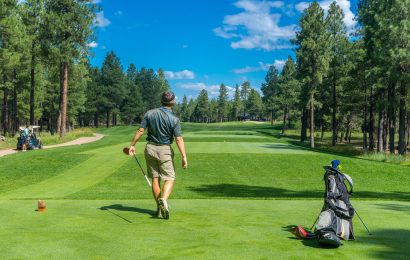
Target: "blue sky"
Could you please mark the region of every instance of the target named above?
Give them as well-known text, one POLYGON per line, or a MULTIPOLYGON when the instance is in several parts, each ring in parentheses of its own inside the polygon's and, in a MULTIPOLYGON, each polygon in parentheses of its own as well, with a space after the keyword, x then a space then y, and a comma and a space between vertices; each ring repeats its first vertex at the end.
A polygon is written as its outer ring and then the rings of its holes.
MULTIPOLYGON (((120 58, 125 71, 131 62, 139 69, 143 67, 156 69, 161 68, 165 70, 168 81, 180 102, 184 94, 190 97, 196 97, 200 90, 205 88, 211 97, 217 97, 219 85, 224 82, 232 94, 234 86, 248 79, 254 88, 259 88, 264 79, 269 66, 274 64, 279 70, 289 54, 294 57, 293 47, 288 40, 294 37, 301 11, 310 3, 305 1, 207 0, 93 0, 103 8, 97 15, 96 41, 90 43, 93 55, 91 59, 93 65, 100 66, 107 52, 113 50, 120 58)), ((356 12, 357 0, 336 0, 345 12, 345 23, 349 29, 357 23, 352 19, 356 12)), ((326 11, 332 0, 322 0, 320 4, 326 11)))

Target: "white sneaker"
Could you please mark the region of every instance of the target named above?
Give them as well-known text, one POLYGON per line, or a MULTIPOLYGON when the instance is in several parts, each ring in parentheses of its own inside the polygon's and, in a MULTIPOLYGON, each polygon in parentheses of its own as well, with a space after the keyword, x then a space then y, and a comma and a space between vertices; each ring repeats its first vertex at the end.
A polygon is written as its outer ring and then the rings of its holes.
POLYGON ((169 219, 169 207, 167 201, 163 198, 159 198, 158 201, 159 207, 160 205, 160 210, 161 214, 164 219, 169 219))

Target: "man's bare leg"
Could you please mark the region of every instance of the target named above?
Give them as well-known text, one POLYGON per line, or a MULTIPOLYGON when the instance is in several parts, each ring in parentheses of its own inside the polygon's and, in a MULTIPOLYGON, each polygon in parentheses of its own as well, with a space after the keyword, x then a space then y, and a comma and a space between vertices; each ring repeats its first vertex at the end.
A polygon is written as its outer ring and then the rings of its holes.
POLYGON ((162 198, 164 198, 165 200, 169 200, 168 199, 171 194, 173 188, 174 182, 174 180, 166 180, 163 187, 162 198))
POLYGON ((171 193, 173 188, 174 182, 173 180, 166 180, 163 187, 161 199, 160 197, 159 201, 161 214, 165 219, 169 219, 169 210, 167 201, 171 193))
POLYGON ((152 178, 152 191, 155 201, 157 205, 157 209, 159 208, 158 201, 158 200, 161 196, 161 188, 159 178, 152 178))

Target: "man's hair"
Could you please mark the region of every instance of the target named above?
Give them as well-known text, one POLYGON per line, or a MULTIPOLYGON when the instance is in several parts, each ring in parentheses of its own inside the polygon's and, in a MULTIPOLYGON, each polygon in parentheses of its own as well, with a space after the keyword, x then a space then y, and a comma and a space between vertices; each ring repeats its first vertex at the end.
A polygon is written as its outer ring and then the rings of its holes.
POLYGON ((175 97, 174 93, 170 91, 166 91, 162 94, 161 99, 161 104, 165 106, 172 106, 176 104, 175 97))

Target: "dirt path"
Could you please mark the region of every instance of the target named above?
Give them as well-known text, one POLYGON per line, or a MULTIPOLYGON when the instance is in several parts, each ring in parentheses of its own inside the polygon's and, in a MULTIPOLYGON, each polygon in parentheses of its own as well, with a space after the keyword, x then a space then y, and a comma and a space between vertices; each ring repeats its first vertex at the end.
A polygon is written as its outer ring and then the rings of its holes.
MULTIPOLYGON (((51 148, 67 146, 78 145, 84 144, 92 142, 99 140, 105 136, 102 134, 95 133, 93 137, 81 137, 75 140, 60 144, 44 146, 43 148, 45 149, 49 149, 51 148)), ((5 150, 0 150, 0 157, 11 154, 17 153, 18 151, 14 149, 3 149, 5 150)))

